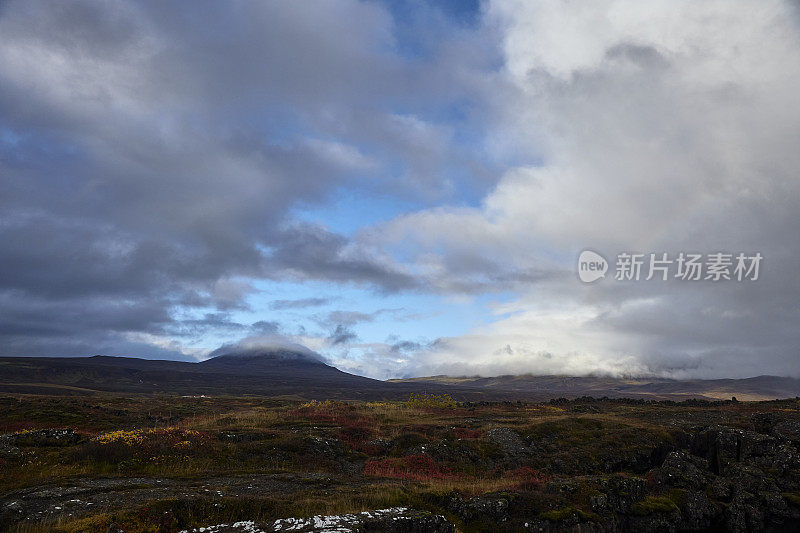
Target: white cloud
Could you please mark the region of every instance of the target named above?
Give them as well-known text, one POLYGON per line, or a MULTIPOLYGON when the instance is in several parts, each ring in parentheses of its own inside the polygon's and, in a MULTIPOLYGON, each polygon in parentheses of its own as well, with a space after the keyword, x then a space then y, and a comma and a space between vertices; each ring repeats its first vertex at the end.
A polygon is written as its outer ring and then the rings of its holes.
MULTIPOLYGON (((513 144, 536 163, 511 168, 477 208, 438 208, 399 217, 369 235, 373 242, 384 240, 414 249, 413 266, 442 289, 468 286, 467 281, 489 276, 488 269, 561 271, 533 285, 520 283, 519 312, 419 355, 420 374, 440 368, 479 369, 484 372, 653 372, 678 375, 745 375, 764 372, 800 374, 795 354, 800 341, 792 323, 775 313, 774 302, 790 291, 795 302, 800 295, 784 262, 799 260, 800 248, 791 229, 799 226, 800 108, 796 104, 796 80, 800 79, 800 35, 794 6, 787 2, 707 2, 641 1, 571 2, 496 0, 488 5, 489 24, 502 29, 505 58, 504 87, 516 87, 496 108, 496 142, 513 144), (606 252, 700 250, 763 251, 773 271, 753 286, 651 284, 587 287, 579 284, 571 271, 578 251, 587 246, 606 252), (730 314, 738 306, 747 306, 749 314, 730 314), (704 313, 710 301, 720 312, 704 313), (753 356, 760 357, 760 367, 747 363, 753 356)), ((798 319, 797 305, 789 303, 781 312, 798 319)))

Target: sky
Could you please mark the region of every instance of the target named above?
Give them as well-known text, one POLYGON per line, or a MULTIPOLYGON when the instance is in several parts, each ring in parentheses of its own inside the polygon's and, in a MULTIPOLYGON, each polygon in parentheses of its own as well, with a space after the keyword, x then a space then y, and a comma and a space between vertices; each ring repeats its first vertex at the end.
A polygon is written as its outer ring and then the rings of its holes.
POLYGON ((354 1, 67 1, 7 0, 0 2, 0 356, 81 356, 98 354, 197 361, 225 345, 305 346, 342 370, 377 378, 432 375, 568 374, 653 375, 677 378, 745 377, 766 374, 800 377, 800 110, 800 3, 774 0, 614 0, 354 1), (745 279, 615 278, 619 254, 667 254, 673 261, 681 253, 762 255, 758 275, 745 279), (606 277, 584 284, 577 274, 579 254, 588 248, 608 261, 606 277))

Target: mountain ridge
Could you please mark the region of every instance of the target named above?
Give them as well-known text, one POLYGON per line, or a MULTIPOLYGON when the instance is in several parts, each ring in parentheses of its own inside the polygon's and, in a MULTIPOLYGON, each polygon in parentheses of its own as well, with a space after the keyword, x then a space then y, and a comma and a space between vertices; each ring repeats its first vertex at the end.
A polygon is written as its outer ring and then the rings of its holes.
POLYGON ((527 374, 490 377, 432 376, 382 381, 341 371, 315 354, 282 349, 278 350, 243 350, 227 352, 199 362, 186 362, 97 355, 88 357, 0 357, 0 391, 23 393, 52 393, 57 390, 65 394, 117 393, 122 394, 161 394, 252 395, 314 398, 403 399, 416 392, 447 393, 458 399, 469 401, 507 399, 540 400, 563 397, 625 397, 637 399, 722 399, 757 400, 800 397, 800 379, 766 375, 740 379, 686 380, 652 377, 641 378, 631 377, 542 375, 538 376, 527 374))

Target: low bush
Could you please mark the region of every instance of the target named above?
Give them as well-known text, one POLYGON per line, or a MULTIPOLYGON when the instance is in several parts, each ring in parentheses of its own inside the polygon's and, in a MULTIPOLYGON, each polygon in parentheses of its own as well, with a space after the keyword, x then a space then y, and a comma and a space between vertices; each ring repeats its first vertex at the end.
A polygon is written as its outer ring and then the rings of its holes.
POLYGON ((454 409, 457 405, 456 401, 451 396, 447 394, 438 395, 425 392, 426 393, 415 393, 406 401, 406 405, 408 408, 419 409, 454 409))
POLYGON ((505 473, 504 477, 514 480, 513 488, 517 490, 532 490, 541 488, 547 482, 553 479, 551 475, 543 473, 535 469, 525 466, 510 471, 505 473))
POLYGON ((419 481, 438 479, 453 479, 457 477, 452 472, 450 468, 440 465, 429 456, 418 454, 397 458, 387 458, 367 461, 362 472, 367 475, 419 481))

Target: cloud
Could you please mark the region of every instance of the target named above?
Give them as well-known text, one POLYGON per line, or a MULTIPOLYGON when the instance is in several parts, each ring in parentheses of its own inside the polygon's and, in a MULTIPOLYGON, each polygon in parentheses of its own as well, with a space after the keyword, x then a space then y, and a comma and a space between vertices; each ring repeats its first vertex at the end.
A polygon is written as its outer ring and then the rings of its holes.
POLYGON ((374 321, 383 315, 392 315, 396 317, 397 313, 403 311, 402 307, 393 309, 380 309, 368 313, 357 311, 336 310, 329 313, 324 317, 317 319, 321 325, 340 324, 344 324, 350 326, 362 323, 368 323, 374 321))
POLYGON ((282 326, 261 312, 294 310, 323 331, 289 339, 333 352, 343 366, 376 375, 438 373, 654 373, 679 377, 741 376, 764 373, 798 375, 800 291, 793 269, 800 255, 794 228, 800 227, 800 114, 795 95, 800 72, 800 19, 793 2, 613 0, 585 4, 562 1, 489 0, 465 17, 423 6, 409 16, 377 2, 319 2, 312 11, 292 1, 209 5, 199 10, 179 3, 11 0, 0 5, 0 298, 0 346, 7 355, 78 355, 98 352, 196 358, 210 342, 252 334, 280 335, 282 326), (759 251, 765 256, 762 278, 753 283, 578 283, 573 262, 587 246, 611 258, 618 252, 759 251), (433 295, 483 307, 487 294, 504 293, 503 303, 485 309, 491 318, 434 342, 359 340, 356 325, 404 318, 364 300, 399 297, 403 293, 433 295), (266 301, 259 282, 318 283, 359 292, 360 305, 317 316, 311 308, 331 303, 323 297, 266 301), (384 212, 337 212, 329 226, 296 216, 299 208, 315 215, 351 192, 393 205, 384 212))
POLYGON ((320 306, 328 304, 332 299, 326 298, 303 298, 305 299, 289 300, 275 300, 270 303, 270 308, 274 310, 301 309, 320 306))
POLYGON ((405 340, 406 341, 399 341, 392 344, 390 348, 393 353, 415 352, 420 351, 423 347, 423 345, 417 342, 405 340))
POLYGON ((325 363, 325 358, 307 347, 282 336, 274 335, 261 335, 244 338, 237 342, 221 346, 210 353, 209 358, 226 355, 241 356, 271 355, 281 358, 293 358, 297 356, 325 363))
MULTIPOLYGON (((380 4, 352 1, 319 3, 313 10, 282 2, 196 6, 142 2, 81 2, 9 1, 0 8, 0 150, 0 292, 11 309, 37 305, 27 337, 20 319, 4 318, 6 330, 15 329, 14 337, 2 337, 7 350, 27 350, 26 343, 59 331, 63 342, 79 339, 86 328, 64 326, 56 310, 73 309, 90 324, 114 315, 121 320, 106 331, 124 342, 125 334, 159 334, 189 308, 201 313, 247 309, 255 279, 327 280, 395 291, 415 286, 415 280, 385 258, 375 257, 340 235, 323 227, 294 224, 290 214, 296 206, 316 207, 341 187, 402 190, 403 186, 386 167, 406 158, 409 166, 434 170, 454 162, 447 151, 448 129, 425 118, 405 118, 389 106, 399 97, 408 98, 407 117, 412 117, 434 90, 428 83, 423 91, 410 90, 425 74, 397 53, 392 16, 380 4), (436 148, 423 166, 413 154, 421 143, 436 148), (135 310, 148 307, 152 318, 144 321, 135 310), (118 310, 121 301, 131 309, 124 317, 118 310)), ((429 187, 438 189, 438 172, 428 172, 429 187)), ((196 333, 215 324, 195 322, 196 333)))
POLYGON ((358 339, 357 334, 348 326, 342 324, 338 324, 328 338, 329 341, 332 346, 345 345, 350 343, 358 339))
POLYGON ((270 247, 266 259, 266 266, 262 273, 263 277, 273 277, 281 279, 306 280, 325 280, 343 283, 351 282, 357 284, 373 286, 388 292, 393 292, 416 288, 418 281, 390 258, 376 254, 371 250, 317 225, 297 223, 274 232, 265 243, 270 247))
POLYGON ((494 142, 523 162, 508 170, 478 207, 440 207, 402 215, 367 236, 387 254, 400 247, 410 259, 404 267, 442 287, 478 293, 510 286, 495 282, 498 271, 511 281, 517 298, 503 309, 512 315, 477 327, 463 336, 445 339, 433 350, 420 352, 413 372, 655 373, 677 377, 744 376, 766 373, 800 375, 796 357, 800 341, 795 324, 800 317, 800 293, 791 267, 800 255, 800 247, 791 232, 800 222, 799 153, 793 146, 800 137, 800 112, 794 103, 795 81, 800 74, 800 30, 794 6, 788 2, 718 2, 696 3, 609 1, 588 5, 565 2, 525 2, 497 0, 487 4, 488 21, 501 35, 505 62, 498 85, 506 98, 494 99, 494 142), (768 271, 758 282, 725 284, 679 282, 581 285, 573 274, 578 252, 587 246, 613 257, 617 252, 762 251, 768 271), (535 272, 532 277, 514 278, 520 272, 535 272))

